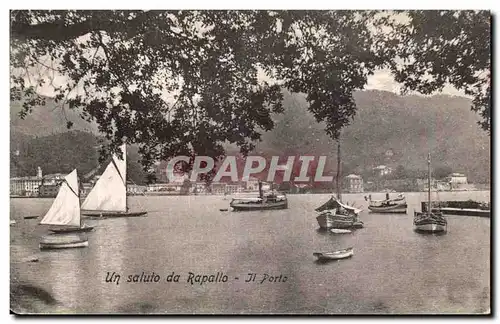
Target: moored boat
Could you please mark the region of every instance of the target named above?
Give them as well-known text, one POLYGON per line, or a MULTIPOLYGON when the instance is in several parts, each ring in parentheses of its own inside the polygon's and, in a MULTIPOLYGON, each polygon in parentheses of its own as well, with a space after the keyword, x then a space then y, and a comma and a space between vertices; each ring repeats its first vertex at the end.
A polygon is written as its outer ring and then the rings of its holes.
POLYGON ((368 208, 371 212, 376 213, 406 213, 407 211, 407 204, 393 204, 395 205, 379 206, 369 206, 368 208))
MULTIPOLYGON (((488 202, 481 202, 470 200, 467 201, 447 201, 433 202, 432 207, 432 212, 440 211, 445 215, 474 216, 483 217, 491 217, 491 204, 488 202)), ((428 211, 428 202, 421 202, 422 212, 428 211)))
POLYGON ((447 222, 442 213, 438 212, 428 213, 430 212, 423 213, 419 212, 415 212, 414 219, 414 225, 416 231, 429 232, 445 232, 447 229, 447 222))
POLYGON ((326 203, 314 210, 320 214, 316 218, 318 223, 320 227, 325 229, 336 228, 342 228, 340 229, 351 228, 357 222, 362 225, 362 224, 358 219, 358 215, 361 210, 351 206, 345 205, 332 196, 326 203))
POLYGON ((341 187, 339 179, 341 178, 341 168, 340 145, 340 139, 337 145, 337 174, 336 178, 337 192, 337 198, 333 196, 325 203, 314 210, 320 214, 316 218, 319 226, 323 229, 338 228, 344 229, 353 227, 353 226, 357 221, 357 226, 362 225, 362 222, 359 222, 358 215, 362 210, 349 205, 341 203, 341 187))
POLYGON ((233 198, 230 203, 230 207, 233 208, 233 211, 244 211, 263 210, 286 209, 288 208, 288 203, 287 198, 285 194, 278 194, 273 191, 269 193, 264 194, 262 190, 262 184, 263 183, 259 182, 259 197, 241 198, 233 198))
POLYGON ((316 252, 312 254, 319 260, 325 261, 330 260, 336 260, 348 258, 353 256, 353 249, 352 247, 341 250, 332 252, 316 252))
POLYGON ((369 204, 368 208, 371 212, 378 213, 407 213, 407 205, 405 196, 401 194, 395 198, 389 199, 389 194, 388 192, 385 200, 371 200, 371 194, 369 197, 369 204))
MULTIPOLYGON (((427 211, 417 212, 416 210, 414 213, 414 221, 413 223, 416 231, 423 232, 432 232, 430 233, 439 232, 447 232, 447 220, 440 211, 433 212, 430 210, 427 211)), ((431 200, 431 158, 429 153, 428 158, 428 205, 432 207, 431 200)))

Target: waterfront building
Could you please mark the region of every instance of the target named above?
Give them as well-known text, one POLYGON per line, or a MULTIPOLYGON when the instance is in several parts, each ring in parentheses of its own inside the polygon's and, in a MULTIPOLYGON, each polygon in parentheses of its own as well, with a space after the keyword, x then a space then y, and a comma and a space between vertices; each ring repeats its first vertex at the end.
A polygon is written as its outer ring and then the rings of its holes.
POLYGON ((387 175, 391 173, 392 173, 392 168, 389 167, 384 165, 380 165, 372 169, 379 175, 382 176, 387 175))
POLYGON ((451 173, 447 178, 448 182, 452 184, 453 185, 466 184, 468 183, 467 178, 464 174, 458 173, 451 173))
POLYGON ((39 196, 39 188, 42 184, 43 178, 36 176, 27 176, 23 177, 16 177, 10 179, 10 195, 31 196, 39 196))
POLYGON ((59 190, 60 184, 43 184, 39 186, 39 197, 56 197, 59 190))

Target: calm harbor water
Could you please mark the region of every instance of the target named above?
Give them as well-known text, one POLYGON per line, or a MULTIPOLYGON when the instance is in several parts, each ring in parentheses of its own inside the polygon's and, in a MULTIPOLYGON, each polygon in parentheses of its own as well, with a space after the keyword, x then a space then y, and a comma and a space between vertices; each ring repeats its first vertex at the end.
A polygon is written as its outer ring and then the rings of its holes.
MULTIPOLYGON (((341 235, 319 231, 314 209, 326 201, 330 195, 289 195, 289 210, 242 212, 222 212, 219 208, 228 208, 229 201, 220 196, 130 197, 131 209, 147 209, 148 217, 84 220, 88 224, 96 226, 95 231, 88 233, 89 248, 42 252, 38 248, 39 238, 48 233, 46 227, 37 225, 39 220, 22 218, 31 215, 43 215, 51 205, 52 199, 11 199, 10 215, 17 223, 10 227, 11 257, 11 284, 27 284, 46 289, 60 304, 56 306, 39 307, 32 303, 32 309, 17 309, 23 312, 56 312, 61 310, 79 313, 232 313, 313 313, 317 314, 400 313, 481 313, 490 309, 490 218, 448 216, 448 233, 444 235, 422 235, 412 231, 413 210, 420 210, 420 201, 426 199, 426 193, 406 193, 409 206, 407 215, 373 214, 368 212, 364 194, 344 194, 343 200, 365 208, 360 217, 366 226, 350 234, 341 235), (354 256, 349 259, 322 264, 316 262, 312 252, 334 250, 354 246, 354 256), (208 275, 222 273, 228 277, 227 282, 187 283, 189 272, 195 275, 208 275), (159 283, 142 283, 126 282, 128 275, 157 273, 161 278, 159 283), (119 284, 104 282, 108 271, 122 275, 119 284), (281 282, 260 282, 265 274, 281 277, 281 282), (165 282, 172 272, 179 276, 179 282, 165 282), (244 282, 250 273, 257 273, 255 282, 244 282), (25 262, 31 256, 39 257, 39 262, 25 262)), ((490 200, 490 192, 441 192, 437 198, 444 200, 490 200)), ((383 199, 384 194, 373 194, 372 199, 383 199)))

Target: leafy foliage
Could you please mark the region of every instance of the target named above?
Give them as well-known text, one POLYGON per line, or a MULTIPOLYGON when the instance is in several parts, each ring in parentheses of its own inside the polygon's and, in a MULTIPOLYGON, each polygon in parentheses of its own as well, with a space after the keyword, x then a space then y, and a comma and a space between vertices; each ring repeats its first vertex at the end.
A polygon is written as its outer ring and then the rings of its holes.
POLYGON ((70 109, 80 109, 82 118, 97 121, 100 130, 112 143, 110 148, 115 149, 122 141, 139 144, 145 167, 149 167, 156 160, 183 154, 219 157, 224 153, 223 142, 235 143, 246 154, 265 131, 273 128, 271 114, 282 112, 281 86, 266 82, 259 82, 258 72, 263 71, 270 77, 280 80, 284 86, 294 92, 306 93, 311 110, 318 121, 326 121, 326 132, 335 139, 341 127, 347 125, 356 111, 351 91, 363 88, 370 73, 383 61, 370 46, 372 42, 362 13, 350 11, 87 11, 11 11, 12 99, 25 98, 25 114, 39 103, 36 88, 54 80, 43 76, 27 84, 26 80, 32 67, 45 66, 48 71, 65 76, 68 82, 62 86, 54 86, 56 100, 68 103, 70 109))
POLYGON ((473 97, 472 110, 480 113, 482 119, 479 123, 484 130, 490 132, 491 120, 491 13, 487 11, 410 11, 406 12, 407 18, 396 21, 388 19, 383 21, 392 28, 392 32, 384 35, 385 40, 397 58, 390 63, 391 69, 397 81, 403 84, 404 88, 408 90, 415 90, 424 94, 429 94, 443 89, 445 85, 449 84, 473 97))
POLYGON ((389 65, 397 78, 406 88, 428 93, 440 89, 448 82, 474 96, 473 109, 482 111, 483 127, 489 128, 489 80, 476 73, 489 68, 489 17, 487 13, 418 11, 406 13, 410 23, 404 24, 388 19, 384 12, 326 11, 73 11, 11 10, 11 100, 23 100, 23 109, 19 114, 23 117, 45 101, 38 93, 39 87, 53 87, 55 99, 63 108, 78 111, 83 119, 96 122, 110 145, 102 150, 101 157, 106 156, 106 149, 115 151, 121 143, 138 144, 144 168, 150 171, 155 161, 178 155, 207 155, 218 159, 224 155, 224 144, 231 143, 237 145, 242 153, 247 154, 261 138, 261 133, 273 129, 272 114, 283 112, 281 86, 294 93, 304 93, 311 113, 317 122, 322 122, 329 137, 337 140, 341 129, 349 124, 357 112, 353 92, 366 86, 368 76, 378 68, 389 65), (391 33, 376 33, 385 26, 393 27, 391 33), (262 81, 258 75, 263 72, 269 79, 280 82, 262 81), (427 73, 435 78, 426 82, 427 73), (57 78, 63 78, 66 82, 56 83, 57 78))

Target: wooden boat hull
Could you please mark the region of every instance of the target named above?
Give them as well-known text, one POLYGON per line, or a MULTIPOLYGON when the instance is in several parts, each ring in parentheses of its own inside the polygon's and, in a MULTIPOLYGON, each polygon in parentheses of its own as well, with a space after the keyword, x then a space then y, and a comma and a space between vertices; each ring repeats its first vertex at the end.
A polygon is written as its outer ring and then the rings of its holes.
POLYGON ((352 228, 355 222, 353 217, 346 216, 342 216, 334 215, 330 213, 325 213, 316 217, 317 220, 320 227, 324 229, 329 229, 334 228, 345 229, 352 228))
POLYGON ((432 212, 437 212, 439 211, 446 215, 468 216, 487 217, 491 217, 491 210, 471 209, 447 208, 434 208, 433 207, 432 212))
POLYGON ((273 202, 264 202, 260 203, 254 202, 231 202, 229 206, 233 208, 233 211, 245 211, 266 210, 287 209, 288 205, 287 200, 283 200, 285 201, 273 202))
POLYGON ((82 227, 68 227, 54 228, 50 228, 49 231, 59 234, 70 233, 89 232, 93 230, 95 228, 92 226, 84 226, 82 227))
POLYGON ((429 224, 423 224, 415 225, 415 230, 423 232, 445 232, 447 227, 439 224, 431 223, 427 223, 429 224))
POLYGON ((406 213, 407 211, 407 204, 397 204, 399 205, 385 206, 369 206, 368 208, 371 212, 376 213, 406 213))
POLYGON ((353 248, 349 248, 349 249, 342 250, 334 252, 317 252, 313 253, 313 255, 318 258, 317 259, 322 261, 337 260, 342 259, 349 258, 353 256, 353 248))
POLYGON ((447 221, 442 215, 437 213, 430 216, 428 216, 423 213, 415 212, 414 215, 414 226, 416 231, 427 232, 446 232, 447 228, 447 221))
MULTIPOLYGON (((491 210, 490 203, 481 202, 470 200, 465 201, 441 201, 432 203, 432 212, 441 212, 447 215, 470 216, 487 217, 491 217, 491 210)), ((422 211, 425 212, 428 210, 428 202, 421 202, 422 211)))
POLYGON ((39 248, 43 250, 46 249, 58 249, 77 248, 88 247, 88 239, 75 234, 75 235, 68 234, 67 236, 55 234, 50 234, 44 237, 43 237, 39 244, 39 248))
POLYGON ((351 230, 343 229, 338 229, 334 228, 329 230, 331 231, 331 232, 335 234, 343 234, 352 233, 352 231, 351 230))
POLYGON ((139 217, 148 215, 146 211, 130 212, 109 212, 89 211, 82 211, 82 216, 88 217, 101 218, 123 217, 139 217))
POLYGON ((41 250, 58 249, 79 248, 88 247, 88 240, 83 241, 68 243, 45 243, 41 242, 39 243, 39 247, 41 250))

